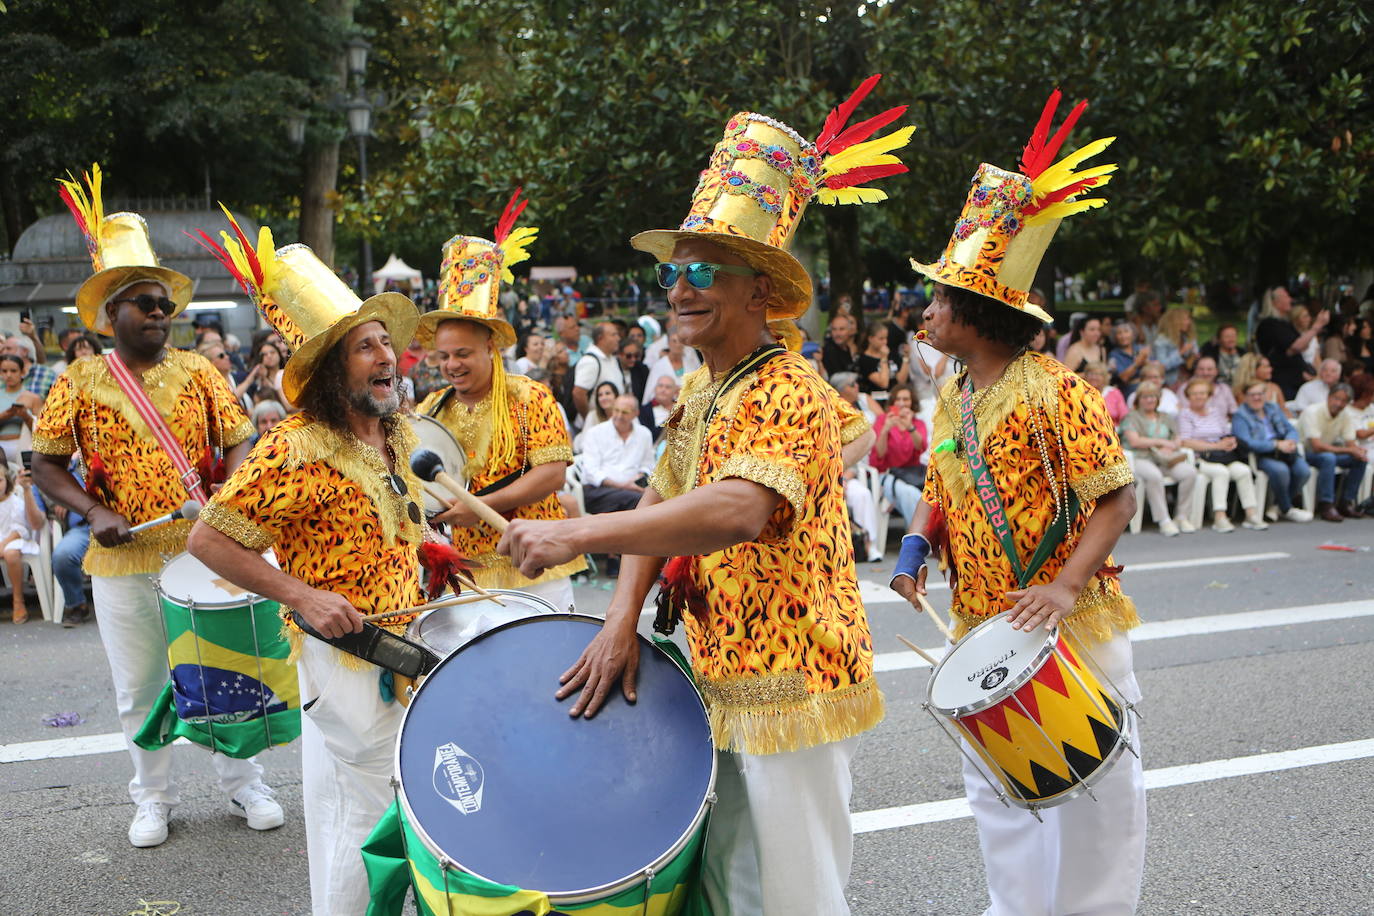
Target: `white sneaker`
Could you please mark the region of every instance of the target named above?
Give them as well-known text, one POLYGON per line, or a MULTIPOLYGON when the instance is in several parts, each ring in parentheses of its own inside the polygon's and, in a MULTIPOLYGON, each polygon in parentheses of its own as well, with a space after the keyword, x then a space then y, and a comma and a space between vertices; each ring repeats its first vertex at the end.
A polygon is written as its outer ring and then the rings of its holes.
POLYGON ((883 562, 884 558, 883 554, 873 552, 867 559, 867 563, 879 563, 883 562))
POLYGON ((1220 533, 1229 533, 1235 530, 1233 523, 1224 516, 1215 520, 1212 526, 1212 531, 1220 533))
POLYGON ((128 832, 129 841, 134 847, 141 848, 155 847, 166 841, 168 834, 168 816, 171 806, 158 802, 148 802, 139 805, 128 832))
POLYGON ((1159 530, 1162 535, 1166 537, 1174 537, 1180 535, 1180 528, 1175 522, 1169 519, 1165 519, 1159 523, 1159 530))
POLYGON ((1264 511, 1264 517, 1266 521, 1273 523, 1279 521, 1279 511, 1276 505, 1271 505, 1264 511))
POLYGON ((1181 533, 1194 533, 1197 531, 1197 527, 1186 518, 1175 518, 1175 523, 1181 533))
POLYGON ((259 780, 241 789, 231 797, 231 813, 246 819, 249 827, 255 830, 266 830, 280 827, 284 822, 284 814, 282 808, 273 798, 272 790, 259 780))
POLYGON ((1247 516, 1242 523, 1242 527, 1249 530, 1267 530, 1269 526, 1261 517, 1251 517, 1247 516))
POLYGON ((1293 507, 1283 514, 1283 518, 1289 521, 1303 523, 1312 521, 1313 515, 1310 511, 1293 507))

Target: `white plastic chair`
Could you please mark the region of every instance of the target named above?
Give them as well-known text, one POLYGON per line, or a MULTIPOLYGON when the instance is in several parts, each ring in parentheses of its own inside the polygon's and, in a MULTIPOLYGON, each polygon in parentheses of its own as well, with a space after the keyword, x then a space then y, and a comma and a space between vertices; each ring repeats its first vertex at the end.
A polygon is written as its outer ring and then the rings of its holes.
POLYGON ((568 493, 575 498, 579 511, 583 515, 587 515, 584 487, 580 465, 575 460, 567 466, 565 477, 565 484, 562 491, 568 493))
MULTIPOLYGON (((38 538, 40 550, 37 554, 23 555, 24 567, 33 581, 42 616, 45 621, 61 622, 64 602, 54 602, 54 596, 58 589, 52 570, 52 552, 55 542, 57 523, 50 520, 39 533, 38 538)), ((24 589, 25 582, 9 582, 8 569, 0 562, 0 575, 11 589, 24 589)))
MULTIPOLYGON (((1200 530, 1204 509, 1205 491, 1200 476, 1193 492, 1192 505, 1187 508, 1187 517, 1194 527, 1200 530)), ((1148 501, 1143 494, 1143 482, 1137 476, 1135 480, 1137 510, 1129 525, 1130 533, 1135 534, 1141 531, 1148 501)), ((1135 477, 1136 458, 1131 448, 1124 449, 1128 465, 1135 477)), ((1197 464, 1196 454, 1190 449, 1182 449, 1188 460, 1195 468, 1197 464)), ((1163 481, 1165 489, 1176 486, 1178 482, 1167 477, 1163 481)), ((1179 507, 1176 511, 1181 512, 1184 507, 1179 507)), ((1156 523, 1163 520, 1155 519, 1156 523)))

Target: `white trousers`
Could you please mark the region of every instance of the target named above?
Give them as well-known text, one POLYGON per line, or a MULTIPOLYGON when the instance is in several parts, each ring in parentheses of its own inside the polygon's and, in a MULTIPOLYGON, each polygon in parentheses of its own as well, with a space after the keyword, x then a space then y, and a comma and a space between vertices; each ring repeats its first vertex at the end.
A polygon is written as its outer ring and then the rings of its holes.
POLYGON ((878 542, 878 517, 877 508, 870 488, 864 484, 862 480, 856 478, 844 481, 844 492, 846 503, 856 523, 867 533, 870 549, 875 550, 878 542))
MULTIPOLYGON (((967 796, 976 820, 991 904, 983 916, 1129 916, 1135 912, 1143 873, 1147 810, 1141 760, 1126 749, 1094 789, 1095 801, 1085 794, 1058 806, 1042 810, 1043 825, 1024 809, 1003 806, 985 780, 965 758, 962 769, 967 796)), ((1126 636, 1118 633, 1111 641, 1084 646, 1129 702, 1140 701, 1140 690, 1133 671, 1131 644, 1126 636)))
POLYGON ((706 843, 703 872, 704 888, 715 916, 848 916, 850 911, 843 895, 852 864, 853 839, 849 805, 852 789, 850 765, 860 739, 856 737, 798 751, 767 755, 753 755, 718 752, 716 792, 718 801, 712 813, 706 843))
POLYGON ((1135 465, 1135 475, 1141 481, 1152 518, 1158 523, 1170 518, 1164 491, 1164 482, 1166 478, 1177 482, 1176 517, 1185 519, 1189 517, 1189 509, 1197 480, 1198 471, 1190 462, 1183 461, 1166 470, 1161 468, 1151 460, 1138 460, 1135 465))
MULTIPOLYGON (((178 794, 172 778, 173 750, 170 746, 152 752, 134 745, 132 738, 144 724, 154 704, 170 677, 165 632, 153 578, 146 574, 112 577, 92 577, 92 591, 99 632, 109 662, 119 720, 134 767, 134 775, 129 784, 130 799, 136 804, 155 802, 177 804, 178 794)), ((215 753, 211 759, 219 777, 219 788, 231 796, 244 786, 260 779, 264 771, 254 758, 238 759, 215 753)))
POLYGON ((1226 464, 1199 460, 1198 471, 1210 486, 1212 508, 1214 512, 1226 510, 1228 487, 1231 482, 1235 483, 1240 504, 1247 512, 1257 507, 1257 502, 1254 478, 1248 464, 1237 461, 1226 464))
POLYGON ((565 577, 521 588, 519 590, 529 594, 537 596, 554 605, 558 612, 566 612, 574 608, 574 592, 571 577, 565 577))
POLYGON ((403 712, 399 702, 384 703, 379 690, 380 669, 370 666, 361 671, 344 668, 337 650, 319 639, 305 638, 298 666, 302 704, 311 704, 302 717, 302 784, 313 916, 360 916, 366 912, 370 897, 360 848, 394 798, 391 784, 395 743, 403 712))

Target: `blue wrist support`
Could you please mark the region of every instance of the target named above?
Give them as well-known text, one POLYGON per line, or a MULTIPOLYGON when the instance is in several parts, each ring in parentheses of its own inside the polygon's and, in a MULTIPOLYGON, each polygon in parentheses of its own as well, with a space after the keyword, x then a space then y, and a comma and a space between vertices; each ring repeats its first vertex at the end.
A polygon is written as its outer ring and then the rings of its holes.
POLYGON ((918 571, 924 564, 931 550, 930 542, 921 534, 909 534, 903 537, 897 562, 894 571, 893 580, 900 576, 905 575, 915 579, 918 571))

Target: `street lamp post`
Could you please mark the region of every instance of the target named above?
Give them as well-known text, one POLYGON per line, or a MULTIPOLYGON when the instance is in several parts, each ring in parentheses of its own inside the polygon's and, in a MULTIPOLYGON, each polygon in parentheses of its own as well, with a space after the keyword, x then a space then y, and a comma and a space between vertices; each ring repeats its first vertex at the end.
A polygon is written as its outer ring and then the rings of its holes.
POLYGON ((359 290, 362 295, 368 296, 372 280, 372 253, 367 223, 368 203, 367 140, 370 134, 372 107, 365 90, 365 79, 367 60, 371 45, 363 38, 357 37, 346 43, 348 71, 354 83, 355 96, 347 104, 347 114, 350 132, 358 144, 359 160, 360 197, 364 216, 364 228, 361 240, 361 267, 359 279, 359 290))

